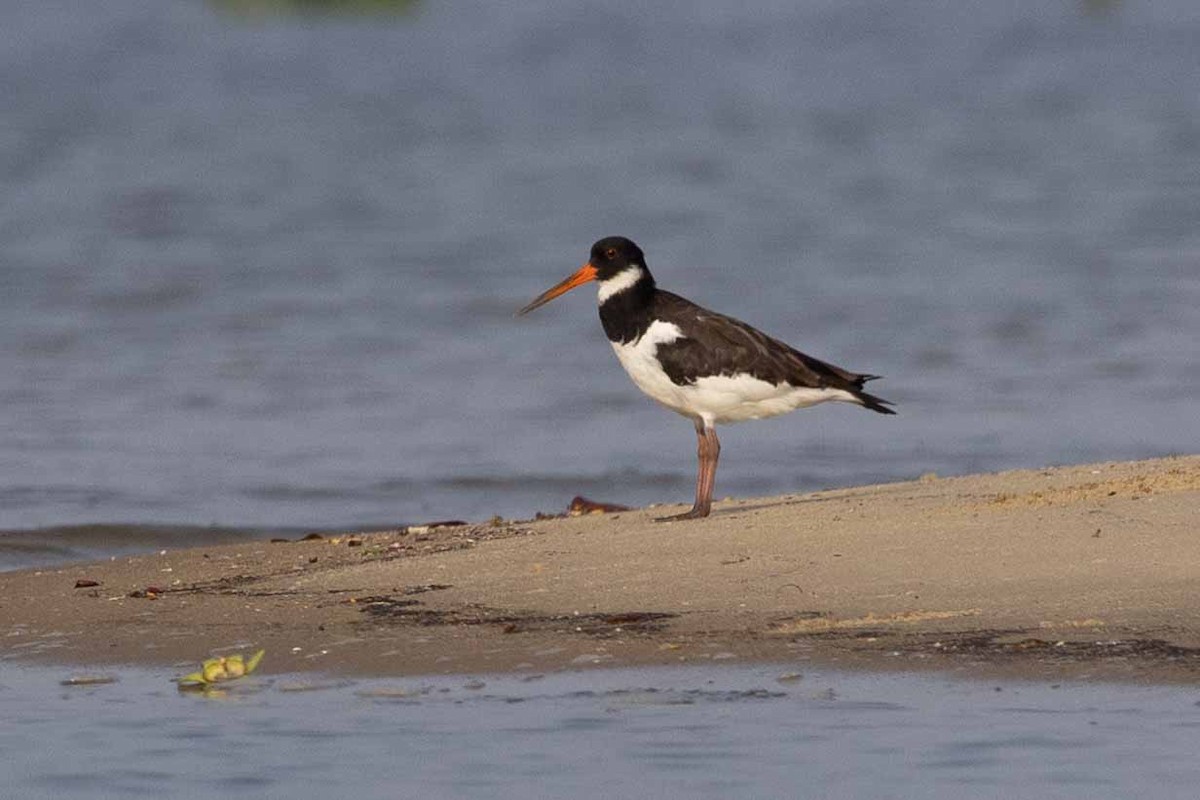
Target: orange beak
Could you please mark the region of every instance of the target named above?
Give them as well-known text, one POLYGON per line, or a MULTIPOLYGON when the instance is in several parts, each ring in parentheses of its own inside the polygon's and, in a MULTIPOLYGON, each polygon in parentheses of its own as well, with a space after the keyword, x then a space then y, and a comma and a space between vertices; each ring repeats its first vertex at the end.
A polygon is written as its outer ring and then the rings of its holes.
POLYGON ((526 306, 516 313, 519 317, 545 304, 572 289, 596 279, 597 270, 590 262, 584 264, 580 269, 560 283, 541 294, 526 306))

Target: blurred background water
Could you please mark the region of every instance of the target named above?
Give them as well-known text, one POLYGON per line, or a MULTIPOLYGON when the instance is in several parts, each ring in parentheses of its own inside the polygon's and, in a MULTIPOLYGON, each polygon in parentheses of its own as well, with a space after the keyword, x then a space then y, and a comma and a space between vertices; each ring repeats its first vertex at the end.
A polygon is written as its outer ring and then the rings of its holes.
POLYGON ((584 289, 518 321, 512 311, 577 267, 600 235, 625 234, 641 243, 660 284, 851 369, 886 375, 874 388, 899 406, 895 419, 834 405, 725 431, 717 496, 766 494, 938 474, 1193 452, 1200 448, 1200 90, 1200 7, 1189 0, 1126 2, 865 2, 661 3, 417 2, 380 10, 283 14, 197 0, 8 3, 0 13, 0 559, 5 564, 241 535, 247 529, 355 527, 560 510, 575 493, 628 504, 690 501, 695 465, 691 425, 639 395, 615 361, 595 317, 594 294, 584 289))

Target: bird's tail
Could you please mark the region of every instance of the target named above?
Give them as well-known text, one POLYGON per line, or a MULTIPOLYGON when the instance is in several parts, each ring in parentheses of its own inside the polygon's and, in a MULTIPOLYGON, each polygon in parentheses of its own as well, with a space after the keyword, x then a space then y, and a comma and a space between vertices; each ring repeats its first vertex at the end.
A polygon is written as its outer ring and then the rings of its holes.
POLYGON ((897 412, 888 406, 894 405, 889 401, 865 392, 859 392, 855 394, 856 401, 862 406, 870 410, 883 414, 888 414, 893 415, 897 412))
POLYGON ((854 393, 856 401, 865 408, 883 414, 897 414, 891 407, 892 402, 860 390, 866 382, 877 379, 881 376, 865 374, 857 376, 855 383, 860 389, 854 393))

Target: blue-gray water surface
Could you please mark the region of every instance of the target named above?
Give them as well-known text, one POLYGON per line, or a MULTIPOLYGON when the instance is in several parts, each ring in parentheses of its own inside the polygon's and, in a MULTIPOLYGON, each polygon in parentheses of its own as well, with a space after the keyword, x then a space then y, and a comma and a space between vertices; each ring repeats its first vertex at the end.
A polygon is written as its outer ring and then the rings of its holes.
POLYGON ((887 377, 872 386, 899 405, 894 419, 840 404, 726 430, 717 496, 788 492, 940 474, 1195 452, 1200 441, 1200 91, 1200 9, 1194 2, 942 2, 662 3, 418 2, 401 13, 242 15, 194 0, 10 3, 0 13, 0 567, 242 535, 241 530, 356 527, 561 510, 574 494, 629 504, 690 501, 695 465, 691 424, 638 395, 611 355, 586 288, 518 321, 512 311, 579 266, 593 239, 618 232, 640 241, 661 285, 750 322, 823 359, 887 377))
POLYGON ((117 684, 59 687, 65 670, 0 667, 0 783, 6 796, 27 800, 155 797, 356 798, 803 798, 1014 798, 1114 800, 1194 797, 1200 774, 1200 697, 1193 688, 962 682, 928 676, 800 673, 779 666, 599 671, 533 676, 349 681, 286 676, 251 677, 222 697, 179 694, 163 672, 119 671, 117 684))

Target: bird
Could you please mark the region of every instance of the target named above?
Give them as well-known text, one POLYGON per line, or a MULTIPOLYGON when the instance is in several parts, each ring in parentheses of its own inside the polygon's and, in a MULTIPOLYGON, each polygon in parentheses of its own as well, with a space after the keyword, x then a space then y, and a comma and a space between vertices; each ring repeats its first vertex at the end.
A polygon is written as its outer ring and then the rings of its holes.
POLYGON ((698 470, 693 508, 683 513, 662 518, 658 521, 698 519, 710 515, 720 448, 716 425, 765 418, 830 401, 851 403, 881 414, 894 414, 891 402, 864 391, 864 384, 880 376, 852 372, 808 355, 735 318, 706 309, 678 295, 658 288, 639 245, 627 238, 613 235, 594 242, 587 262, 567 278, 545 291, 516 313, 521 317, 575 288, 591 282, 598 283, 599 318, 619 361, 637 387, 651 399, 693 421, 698 443, 698 470))

